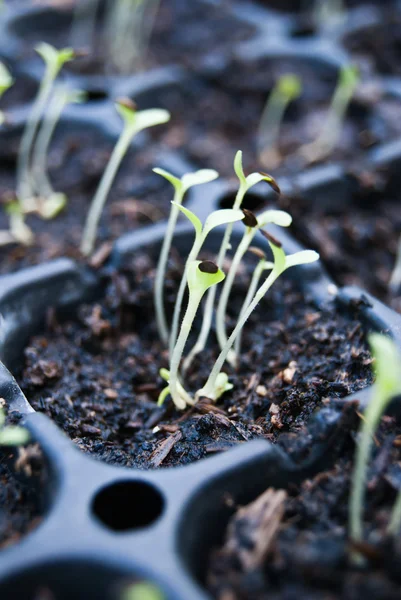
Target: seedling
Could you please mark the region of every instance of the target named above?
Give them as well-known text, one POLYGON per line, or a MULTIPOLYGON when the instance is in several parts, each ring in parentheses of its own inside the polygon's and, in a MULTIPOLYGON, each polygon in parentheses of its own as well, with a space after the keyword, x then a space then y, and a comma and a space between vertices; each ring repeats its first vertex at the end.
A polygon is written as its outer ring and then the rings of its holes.
MULTIPOLYGON (((268 224, 275 224, 282 227, 290 227, 292 219, 288 213, 278 210, 267 210, 257 217, 250 212, 244 209, 245 218, 243 222, 245 226, 245 230, 241 241, 235 253, 221 293, 216 315, 216 329, 218 341, 222 350, 227 341, 226 329, 225 325, 227 306, 232 287, 240 264, 244 256, 251 244, 257 232, 268 224)), ((232 355, 227 358, 232 365, 233 363, 232 355)))
MULTIPOLYGON (((369 336, 369 341, 375 361, 375 380, 372 397, 364 412, 364 418, 361 424, 351 485, 349 508, 349 526, 351 539, 357 542, 363 540, 363 507, 365 495, 368 464, 371 453, 374 435, 382 417, 392 399, 396 396, 401 394, 401 372, 400 368, 401 358, 394 342, 389 337, 375 333, 369 336)), ((401 494, 399 494, 393 512, 388 531, 393 534, 398 533, 401 519, 401 494)), ((356 560, 360 562, 359 556, 355 556, 356 560)))
POLYGON ((194 227, 195 231, 195 237, 193 245, 189 253, 186 263, 183 276, 181 280, 175 304, 169 347, 171 357, 176 342, 178 329, 179 319, 187 281, 187 274, 189 266, 198 256, 209 234, 214 228, 236 222, 244 218, 244 214, 241 210, 227 209, 218 210, 211 213, 207 218, 203 227, 201 221, 193 212, 182 206, 177 205, 178 209, 188 218, 194 227))
POLYGON ((28 443, 30 436, 28 430, 21 426, 15 425, 5 425, 6 417, 4 410, 0 407, 0 446, 19 446, 28 443))
POLYGON ((123 592, 121 600, 165 600, 165 596, 158 587, 148 582, 139 582, 141 583, 136 583, 129 586, 123 592))
POLYGON ((401 236, 398 242, 397 254, 395 264, 390 278, 389 285, 390 290, 393 294, 397 293, 401 284, 401 236))
POLYGON ((110 63, 122 73, 131 73, 137 71, 143 67, 146 53, 148 48, 150 36, 153 29, 154 23, 160 0, 115 0, 112 4, 107 25, 109 45, 110 63))
POLYGON ((65 106, 71 103, 78 103, 83 102, 86 98, 86 94, 79 90, 69 90, 60 86, 56 88, 49 104, 47 112, 37 136, 33 152, 32 182, 40 207, 40 213, 43 218, 48 219, 54 218, 65 206, 67 202, 67 198, 64 194, 56 192, 53 188, 47 175, 47 160, 50 144, 55 130, 65 106))
POLYGON ((55 80, 60 71, 65 63, 72 60, 75 56, 74 51, 70 48, 66 48, 58 50, 46 43, 41 43, 36 48, 37 53, 39 54, 45 63, 45 72, 39 87, 38 93, 22 137, 19 154, 17 168, 17 196, 22 208, 23 212, 37 211, 38 207, 34 197, 34 192, 32 188, 32 178, 30 170, 30 163, 33 146, 38 129, 49 99, 52 92, 55 80))
MULTIPOLYGON (((270 270, 274 267, 274 263, 266 259, 266 255, 260 248, 250 247, 248 251, 258 257, 259 261, 253 273, 249 287, 242 307, 238 318, 241 319, 247 307, 250 303, 255 294, 261 278, 265 270, 270 270)), ((242 329, 235 340, 233 355, 228 354, 228 361, 232 363, 236 368, 238 359, 241 353, 242 329)))
POLYGON ((319 259, 319 255, 315 252, 310 250, 301 251, 291 255, 286 256, 284 250, 278 245, 276 239, 274 243, 268 239, 268 242, 273 254, 273 267, 269 275, 259 288, 251 301, 242 312, 242 316, 239 318, 235 327, 220 353, 211 371, 208 379, 203 388, 196 393, 195 400, 203 396, 216 401, 216 392, 221 377, 225 375, 221 370, 236 339, 251 314, 270 288, 280 275, 293 266, 314 262, 319 259))
POLYGON ((16 201, 7 204, 5 209, 9 217, 9 229, 0 231, 0 246, 2 246, 14 243, 19 243, 26 246, 32 245, 34 241, 34 236, 30 228, 25 224, 25 216, 19 203, 16 201))
MULTIPOLYGON (((3 63, 0 61, 0 99, 8 89, 13 85, 14 81, 10 73, 3 63)), ((0 126, 5 122, 5 116, 4 112, 0 111, 0 126)))
POLYGON ((214 170, 204 169, 191 173, 186 174, 180 179, 174 176, 170 173, 160 168, 155 168, 153 171, 168 180, 174 186, 174 196, 161 251, 157 267, 154 290, 154 301, 156 313, 157 324, 159 336, 166 345, 168 344, 169 334, 166 316, 164 308, 163 287, 167 263, 173 237, 179 213, 179 208, 182 204, 186 193, 191 187, 213 181, 218 177, 218 173, 214 170))
MULTIPOLYGON (((179 409, 183 409, 194 402, 190 395, 184 390, 178 376, 179 366, 190 331, 201 301, 205 293, 209 288, 218 284, 225 278, 224 273, 219 269, 217 265, 210 261, 194 261, 188 265, 187 272, 187 279, 189 294, 188 305, 184 316, 179 335, 172 354, 170 362, 168 390, 174 403, 179 409)), ((162 398, 164 399, 166 395, 166 391, 162 391, 162 398)))
POLYGON ((280 154, 278 144, 280 129, 283 118, 289 104, 299 97, 302 91, 302 84, 300 78, 293 74, 285 74, 280 77, 270 94, 265 105, 260 121, 257 138, 258 154, 261 164, 269 165, 269 168, 274 168, 278 166, 280 162, 280 154))
POLYGON ((88 213, 81 243, 81 251, 86 257, 93 252, 100 218, 111 187, 122 161, 135 135, 141 131, 150 127, 168 122, 170 118, 169 112, 163 109, 150 109, 142 111, 137 111, 135 105, 128 99, 122 99, 116 102, 116 108, 124 122, 124 127, 110 158, 109 162, 104 172, 88 213))
MULTIPOLYGON (((245 176, 242 164, 242 152, 238 151, 234 160, 234 169, 239 181, 239 187, 232 209, 239 210, 246 194, 254 185, 263 181, 267 182, 275 192, 280 193, 278 185, 274 178, 265 173, 255 173, 245 176)), ((215 303, 216 288, 212 287, 208 293, 206 301, 201 329, 197 340, 194 346, 185 360, 183 366, 183 372, 186 372, 195 356, 201 352, 205 347, 210 331, 212 320, 214 303, 215 303)), ((226 228, 218 255, 217 262, 218 267, 222 268, 230 242, 233 227, 233 223, 229 223, 226 228)))
POLYGON ((332 152, 336 145, 340 136, 348 107, 351 101, 359 81, 359 74, 358 70, 355 66, 349 65, 341 68, 337 85, 322 129, 319 135, 314 141, 303 146, 300 150, 301 155, 310 162, 315 162, 326 157, 332 152))

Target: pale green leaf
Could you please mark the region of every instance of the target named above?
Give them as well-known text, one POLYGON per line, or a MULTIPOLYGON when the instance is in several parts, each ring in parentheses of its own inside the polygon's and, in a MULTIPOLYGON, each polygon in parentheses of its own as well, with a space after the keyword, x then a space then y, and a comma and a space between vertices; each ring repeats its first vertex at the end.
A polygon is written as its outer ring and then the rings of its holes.
POLYGON ((207 218, 204 227, 203 232, 203 236, 206 237, 211 230, 219 226, 239 221, 243 219, 245 215, 241 210, 229 209, 222 209, 212 212, 207 218))
POLYGON ((199 267, 203 261, 193 261, 188 266, 187 276, 188 286, 191 293, 204 294, 208 289, 224 280, 225 274, 219 269, 214 273, 206 273, 201 271, 199 267))
POLYGON ((286 256, 284 250, 280 247, 273 244, 269 241, 268 242, 270 247, 272 251, 274 259, 274 270, 275 270, 281 273, 287 268, 286 265, 286 256))
POLYGON ((162 406, 165 400, 170 393, 170 386, 166 386, 160 393, 158 397, 157 405, 160 406, 162 406))
POLYGON ((219 175, 218 172, 212 169, 202 169, 192 173, 188 173, 183 176, 181 180, 182 182, 183 188, 186 192, 190 188, 197 185, 208 183, 218 178, 219 175))
POLYGON ((267 210, 260 214, 257 218, 259 228, 263 227, 270 223, 283 227, 289 227, 292 222, 292 218, 290 214, 284 211, 278 210, 267 210))
POLYGON ((68 199, 64 193, 59 192, 55 192, 44 201, 40 209, 40 213, 43 218, 47 220, 50 220, 54 218, 66 207, 68 199))
POLYGON ((8 426, 0 431, 0 445, 9 446, 17 446, 25 444, 30 440, 30 436, 29 432, 25 428, 18 426, 8 426))
POLYGON ((234 170, 241 184, 246 185, 246 178, 243 170, 242 161, 242 151, 239 150, 236 154, 235 156, 234 163, 234 170))
POLYGON ((197 237, 201 235, 202 231, 202 224, 199 218, 191 211, 187 208, 173 201, 172 204, 179 208, 180 211, 187 217, 194 227, 195 229, 196 235, 197 237))
POLYGON ((130 586, 124 591, 121 600, 165 600, 165 596, 157 587, 150 583, 144 582, 140 582, 142 583, 137 583, 130 586))
POLYGON ((75 51, 71 48, 66 48, 58 50, 50 44, 42 42, 35 47, 36 52, 39 54, 46 64, 52 71, 52 75, 55 77, 65 63, 71 61, 75 56, 75 51))
POLYGON ((171 115, 167 110, 161 109, 149 109, 137 112, 136 113, 135 124, 134 122, 133 126, 135 133, 137 133, 147 128, 159 125, 166 123, 170 120, 171 115))
POLYGON ((291 101, 296 99, 301 94, 302 90, 302 84, 301 80, 297 75, 293 74, 283 74, 280 78, 277 84, 277 87, 281 94, 287 99, 291 101))
MULTIPOLYGON (((388 398, 401 394, 401 358, 397 347, 394 341, 387 336, 376 333, 372 333, 369 337, 369 341, 375 360, 374 367, 376 376, 375 383, 380 393, 378 395, 379 397, 388 398)), ((375 397, 373 397, 369 405, 375 402, 375 397)))
POLYGON ((159 370, 159 374, 162 378, 164 380, 167 382, 169 382, 170 377, 170 373, 168 369, 164 368, 162 368, 159 370))
POLYGON ((10 73, 3 63, 1 61, 0 63, 0 96, 8 89, 13 85, 14 81, 10 73))
POLYGON ((224 393, 234 388, 233 384, 229 382, 227 373, 220 372, 216 379, 213 398, 216 400, 220 398, 224 393))
POLYGON ((318 253, 312 250, 302 250, 304 251, 297 252, 293 254, 286 257, 286 268, 288 268, 299 265, 315 262, 320 258, 318 253))
POLYGON ((154 173, 158 174, 163 177, 167 180, 173 185, 175 189, 181 189, 182 187, 182 181, 178 178, 172 175, 172 174, 165 170, 160 168, 154 168, 153 171, 154 173))
POLYGON ((0 411, 0 427, 1 429, 4 425, 6 420, 6 415, 4 409, 1 408, 0 411))

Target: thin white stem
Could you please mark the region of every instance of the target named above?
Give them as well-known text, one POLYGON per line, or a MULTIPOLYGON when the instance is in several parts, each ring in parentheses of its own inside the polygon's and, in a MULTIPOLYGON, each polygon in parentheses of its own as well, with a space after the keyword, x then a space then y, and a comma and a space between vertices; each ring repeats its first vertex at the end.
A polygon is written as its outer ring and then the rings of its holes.
POLYGON ((178 408, 185 408, 186 403, 179 394, 178 387, 178 372, 180 363, 187 340, 203 294, 197 294, 193 292, 189 295, 188 305, 183 320, 178 338, 171 357, 170 368, 170 375, 169 382, 171 397, 178 408))
POLYGON ((226 328, 225 323, 227 306, 233 283, 241 261, 244 255, 248 249, 256 231, 255 228, 246 227, 243 237, 234 255, 231 266, 224 283, 216 313, 216 332, 219 345, 221 349, 222 349, 227 341, 226 328))
POLYGON ((357 448, 356 456, 351 485, 349 509, 350 537, 355 541, 361 541, 363 536, 363 527, 362 522, 363 508, 365 493, 365 486, 367 467, 373 442, 373 431, 369 421, 364 420, 357 448))
POLYGON ((126 124, 113 151, 108 164, 104 172, 98 188, 91 204, 87 217, 83 233, 81 244, 81 252, 86 256, 90 255, 94 248, 99 221, 110 190, 118 170, 131 142, 136 130, 126 124))
MULTIPOLYGON (((184 361, 182 370, 184 374, 186 373, 196 355, 202 352, 205 348, 210 331, 216 294, 216 286, 212 286, 208 291, 204 311, 202 325, 198 338, 190 352, 184 361)), ((219 251, 217 259, 217 266, 221 269, 223 265, 230 242, 233 228, 233 224, 229 223, 226 227, 223 239, 219 251)), ((238 190, 234 203, 232 208, 238 210, 242 203, 244 197, 247 191, 247 187, 241 183, 238 190)))
POLYGON ((17 185, 16 183, 17 196, 23 210, 27 209, 29 202, 34 195, 34 190, 32 189, 30 171, 29 166, 33 143, 39 126, 41 118, 52 90, 52 88, 55 77, 54 73, 46 66, 46 72, 40 85, 39 90, 21 140, 17 166, 17 185))
MULTIPOLYGON (((250 303, 256 292, 256 290, 263 272, 265 268, 266 263, 266 259, 261 259, 255 269, 253 273, 246 297, 243 304, 239 316, 240 320, 243 316, 247 307, 250 303)), ((236 366, 241 350, 241 345, 243 329, 241 329, 235 341, 234 348, 234 354, 229 362, 236 366)))
MULTIPOLYGON (((177 220, 180 212, 178 206, 172 204, 165 234, 160 254, 156 271, 154 290, 154 300, 157 325, 159 336, 165 345, 168 345, 169 333, 164 306, 164 298, 163 289, 165 278, 167 263, 173 237, 177 220)), ((180 205, 182 204, 184 194, 182 189, 176 189, 174 196, 174 202, 180 205)))
POLYGON ((172 356, 172 355, 177 338, 179 322, 184 295, 187 284, 187 277, 188 267, 197 257, 203 243, 203 239, 201 235, 197 240, 196 237, 194 243, 186 261, 183 274, 181 280, 175 303, 172 324, 169 342, 169 355, 172 356))
POLYGON ((401 283, 401 238, 400 236, 398 243, 397 253, 395 265, 389 282, 389 287, 392 293, 396 293, 401 283))
POLYGON ((65 93, 57 90, 50 104, 47 115, 43 121, 37 136, 33 151, 33 178, 35 185, 35 190, 41 198, 46 199, 54 193, 54 190, 47 175, 47 160, 49 148, 55 129, 59 121, 62 112, 66 104, 66 97, 65 93))
POLYGON ((265 281, 260 287, 256 293, 253 299, 244 312, 220 353, 215 363, 207 381, 204 387, 196 393, 196 397, 205 396, 214 400, 214 393, 217 378, 221 371, 227 356, 239 333, 250 316, 260 301, 265 295, 269 289, 283 271, 278 269, 273 269, 265 281))
POLYGON ((278 154, 278 142, 280 129, 284 114, 291 100, 288 96, 283 95, 279 89, 275 88, 272 92, 266 104, 261 117, 257 136, 258 154, 259 158, 263 160, 266 155, 273 155, 278 154))

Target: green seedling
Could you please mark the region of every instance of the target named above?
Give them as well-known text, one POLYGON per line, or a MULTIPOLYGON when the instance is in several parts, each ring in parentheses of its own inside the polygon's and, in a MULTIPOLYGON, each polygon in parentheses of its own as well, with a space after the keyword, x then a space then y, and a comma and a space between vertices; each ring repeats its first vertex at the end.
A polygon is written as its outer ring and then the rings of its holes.
POLYGON ((157 267, 154 290, 154 300, 158 332, 161 339, 167 346, 169 339, 169 332, 164 307, 163 288, 165 277, 167 263, 173 237, 179 213, 179 208, 183 203, 186 192, 193 186, 207 183, 214 180, 219 176, 216 171, 208 169, 204 169, 191 173, 186 174, 180 179, 160 168, 156 168, 152 170, 167 180, 174 186, 174 196, 161 251, 157 267))
POLYGON ((109 45, 109 57, 111 65, 122 73, 130 73, 135 72, 143 68, 151 34, 158 9, 161 0, 113 0, 109 14, 107 26, 109 45))
POLYGON ((241 210, 227 209, 223 209, 212 212, 207 218, 203 227, 200 220, 193 212, 182 206, 178 205, 176 206, 190 221, 194 227, 195 233, 195 237, 193 245, 189 253, 186 263, 183 276, 181 280, 175 304, 169 347, 171 357, 176 342, 180 315, 187 281, 187 274, 189 266, 195 261, 205 242, 210 232, 217 227, 233 223, 244 219, 244 214, 241 210))
POLYGON ((90 207, 85 225, 80 248, 83 255, 88 256, 93 252, 100 218, 113 182, 123 159, 132 141, 136 134, 145 129, 168 122, 170 118, 170 113, 163 109, 150 109, 141 111, 137 111, 135 106, 129 99, 123 99, 116 102, 116 108, 124 122, 124 127, 110 158, 90 207))
MULTIPOLYGON (((371 454, 374 436, 383 415, 392 399, 401 394, 401 358, 394 341, 384 335, 374 333, 369 336, 369 341, 375 361, 375 380, 372 397, 364 412, 364 418, 361 424, 354 468, 351 484, 351 489, 349 507, 349 530, 352 541, 360 542, 363 538, 363 507, 365 495, 368 464, 371 454)), ((401 496, 399 493, 389 526, 389 533, 398 533, 400 527, 401 513, 401 496)), ((357 562, 361 562, 359 555, 354 557, 357 562)))
MULTIPOLYGON (((216 314, 216 331, 219 344, 222 350, 227 342, 226 325, 225 327, 227 306, 233 284, 241 262, 252 242, 254 237, 259 230, 264 228, 267 224, 274 224, 283 227, 290 227, 292 219, 288 213, 278 210, 267 210, 257 217, 250 212, 244 209, 245 217, 243 221, 245 229, 242 239, 234 255, 230 269, 224 283, 219 302, 216 314)), ((234 362, 234 356, 229 354, 228 360, 232 365, 234 362)))
POLYGON ((248 319, 256 307, 266 294, 278 277, 288 269, 295 266, 313 262, 319 259, 319 255, 315 252, 310 250, 301 251, 291 255, 286 256, 284 251, 275 239, 273 243, 271 236, 268 236, 268 242, 273 254, 273 267, 269 275, 259 288, 251 301, 242 312, 242 316, 238 320, 234 329, 220 353, 211 371, 208 379, 203 388, 196 393, 195 400, 203 396, 216 401, 216 390, 218 390, 220 378, 225 375, 221 370, 236 339, 248 319))
POLYGON ((141 583, 136 583, 129 586, 125 589, 122 595, 121 600, 165 600, 165 596, 158 587, 148 582, 139 582, 141 583))
POLYGON ((15 201, 7 204, 5 209, 9 217, 9 230, 0 230, 0 246, 16 243, 19 243, 26 246, 32 245, 34 241, 34 234, 25 222, 25 215, 21 208, 20 202, 15 201))
MULTIPOLYGON (((14 81, 10 73, 3 63, 0 61, 0 99, 8 89, 13 85, 14 81)), ((0 111, 0 127, 5 121, 5 115, 3 111, 0 111)))
POLYGON ((300 150, 301 155, 309 162, 315 162, 326 157, 332 152, 336 145, 340 136, 348 107, 352 99, 360 78, 358 69, 354 66, 343 66, 340 72, 338 82, 332 98, 328 113, 321 131, 317 138, 313 141, 303 146, 300 150))
POLYGON ((397 294, 401 284, 401 236, 398 241, 397 254, 395 264, 390 279, 389 284, 389 288, 392 294, 397 294))
MULTIPOLYGON (((272 262, 267 260, 264 252, 260 248, 250 247, 249 252, 253 253, 259 260, 257 265, 253 272, 250 284, 242 307, 239 316, 240 320, 243 316, 246 308, 250 303, 255 294, 261 278, 263 274, 266 270, 272 270, 274 266, 272 262)), ((238 358, 241 354, 241 346, 243 329, 241 330, 236 339, 234 345, 234 353, 230 356, 230 352, 228 355, 228 360, 232 363, 234 367, 237 367, 238 358)))
POLYGON ((5 425, 6 420, 6 416, 4 410, 0 407, 0 446, 18 446, 26 444, 30 439, 30 435, 27 429, 21 426, 15 425, 5 425))
POLYGON ((69 103, 80 103, 86 100, 86 93, 79 90, 69 90, 60 86, 54 90, 54 93, 50 101, 46 116, 43 120, 37 136, 33 151, 32 180, 32 185, 39 203, 41 216, 45 219, 52 219, 64 208, 67 202, 67 198, 65 194, 57 192, 53 189, 47 174, 47 160, 50 144, 52 140, 54 132, 64 109, 69 103))
POLYGON ((277 167, 281 162, 278 144, 280 129, 283 118, 288 105, 299 97, 302 91, 302 84, 300 78, 293 74, 285 74, 280 77, 270 94, 263 110, 259 125, 257 138, 258 156, 261 163, 269 166, 269 169, 277 167))
POLYGON ((59 50, 46 43, 41 43, 36 48, 37 53, 41 56, 45 64, 45 72, 39 87, 38 93, 22 137, 18 159, 17 170, 17 196, 23 211, 28 212, 37 211, 38 207, 34 197, 34 191, 32 188, 32 178, 30 170, 30 164, 34 141, 36 136, 56 79, 64 64, 72 60, 75 56, 74 51, 70 48, 66 48, 59 50))
MULTIPOLYGON (((224 274, 212 261, 194 261, 188 265, 187 272, 187 279, 189 295, 187 308, 182 323, 179 335, 170 360, 170 367, 168 375, 168 384, 169 392, 175 405, 179 409, 183 409, 194 402, 190 395, 184 390, 182 385, 179 380, 179 367, 188 337, 190 332, 201 301, 205 293, 209 288, 218 284, 224 279, 224 274)), ((167 393, 163 390, 161 398, 164 399, 167 393)))
MULTIPOLYGON (((242 164, 242 151, 237 151, 234 161, 234 169, 239 181, 239 186, 232 209, 236 210, 240 209, 246 193, 254 186, 263 181, 268 183, 275 192, 280 193, 280 190, 274 178, 265 173, 255 173, 245 176, 242 164)), ((214 304, 215 302, 216 288, 212 287, 208 293, 206 301, 201 329, 197 340, 194 346, 185 360, 183 366, 183 372, 186 372, 196 355, 204 350, 210 331, 212 321, 214 304)), ((219 251, 217 261, 218 268, 222 268, 230 242, 233 227, 233 223, 229 223, 226 228, 219 251)))

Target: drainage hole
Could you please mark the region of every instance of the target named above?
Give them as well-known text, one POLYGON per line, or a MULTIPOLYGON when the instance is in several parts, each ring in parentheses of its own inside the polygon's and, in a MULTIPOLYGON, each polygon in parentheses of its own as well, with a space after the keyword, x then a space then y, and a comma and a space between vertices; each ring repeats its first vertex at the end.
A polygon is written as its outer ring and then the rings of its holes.
POLYGON ((105 526, 114 531, 129 531, 149 526, 155 522, 162 513, 164 504, 163 498, 159 491, 148 483, 135 481, 120 481, 104 488, 97 494, 93 502, 92 509, 94 514, 105 526))

